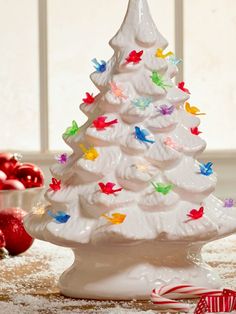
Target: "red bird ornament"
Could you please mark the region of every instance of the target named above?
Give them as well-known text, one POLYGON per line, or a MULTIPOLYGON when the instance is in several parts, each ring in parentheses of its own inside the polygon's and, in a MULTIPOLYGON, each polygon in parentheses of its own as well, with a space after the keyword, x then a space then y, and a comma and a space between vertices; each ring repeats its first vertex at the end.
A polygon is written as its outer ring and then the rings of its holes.
POLYGON ((189 212, 190 213, 186 215, 192 220, 197 220, 203 217, 204 213, 204 208, 203 206, 198 209, 200 210, 193 209, 189 212))
POLYGON ((95 120, 93 122, 93 126, 98 130, 103 130, 107 127, 109 127, 113 125, 118 123, 118 120, 117 119, 111 120, 113 121, 106 122, 107 117, 105 116, 101 116, 99 117, 95 120))
POLYGON ((95 99, 92 94, 91 94, 87 92, 86 93, 86 98, 83 99, 83 102, 88 105, 90 105, 94 103, 95 99))
POLYGON ((52 190, 55 191, 59 191, 61 188, 61 180, 57 180, 56 178, 52 178, 52 183, 49 185, 52 190))
POLYGON ((178 88, 182 90, 184 92, 188 94, 191 94, 189 90, 186 88, 185 87, 185 82, 181 82, 179 83, 178 84, 178 88))
POLYGON ((102 193, 109 195, 114 194, 118 192, 122 191, 122 188, 116 189, 112 189, 114 188, 116 184, 109 182, 105 184, 100 182, 99 185, 101 189, 102 193))
POLYGON ((198 135, 197 136, 201 134, 203 132, 199 131, 198 127, 194 127, 190 129, 192 134, 194 135, 198 135))
POLYGON ((143 54, 143 50, 138 52, 134 50, 133 50, 126 59, 127 63, 132 63, 136 64, 140 62, 142 60, 141 58, 143 54))

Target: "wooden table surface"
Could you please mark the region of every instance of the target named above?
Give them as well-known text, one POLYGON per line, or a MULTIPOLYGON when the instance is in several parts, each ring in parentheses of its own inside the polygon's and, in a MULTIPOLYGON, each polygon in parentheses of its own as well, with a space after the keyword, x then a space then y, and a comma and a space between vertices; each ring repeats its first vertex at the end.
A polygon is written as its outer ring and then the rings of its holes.
MULTIPOLYGON (((69 249, 59 248, 53 245, 39 241, 35 241, 35 243, 29 251, 20 256, 4 260, 0 260, 0 314, 42 314, 52 314, 57 313, 61 314, 80 313, 112 313, 116 314, 125 313, 159 313, 150 302, 139 302, 135 301, 127 302, 118 302, 82 300, 75 300, 61 296, 57 287, 57 282, 60 274, 72 263, 73 259, 72 253, 69 249)), ((215 242, 206 246, 203 252, 204 259, 220 274, 224 282, 225 287, 236 289, 236 236, 234 236, 223 240, 215 242)))

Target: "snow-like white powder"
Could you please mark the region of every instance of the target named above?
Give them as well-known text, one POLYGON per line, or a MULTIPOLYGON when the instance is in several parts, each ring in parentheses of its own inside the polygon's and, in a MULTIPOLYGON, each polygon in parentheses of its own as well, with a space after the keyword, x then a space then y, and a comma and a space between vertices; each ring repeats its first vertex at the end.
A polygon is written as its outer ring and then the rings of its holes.
MULTIPOLYGON (((15 276, 14 281, 3 280, 0 285, 1 285, 1 290, 9 293, 16 292, 20 290, 23 293, 34 293, 36 288, 48 288, 44 284, 44 280, 50 280, 50 285, 54 284, 54 287, 58 279, 60 274, 73 263, 73 254, 70 249, 58 248, 57 246, 39 241, 35 241, 33 246, 31 248, 26 254, 12 258, 3 260, 0 263, 0 269, 2 268, 7 271, 7 275, 13 271, 19 272, 21 274, 19 276, 15 276)), ((1 279, 1 273, 0 276, 1 279)))
MULTIPOLYGON (((83 313, 94 314, 124 314, 144 313, 148 314, 161 313, 156 311, 152 304, 148 302, 144 303, 135 301, 127 302, 80 300, 66 298, 60 295, 56 285, 59 277, 63 271, 69 267, 73 261, 73 252, 69 249, 61 248, 51 244, 37 240, 28 252, 21 256, 7 259, 0 261, 0 314, 68 314, 74 313, 79 314, 83 313)), ((214 267, 223 279, 226 287, 236 289, 236 236, 231 237, 208 244, 203 250, 203 254, 204 260, 214 267)))

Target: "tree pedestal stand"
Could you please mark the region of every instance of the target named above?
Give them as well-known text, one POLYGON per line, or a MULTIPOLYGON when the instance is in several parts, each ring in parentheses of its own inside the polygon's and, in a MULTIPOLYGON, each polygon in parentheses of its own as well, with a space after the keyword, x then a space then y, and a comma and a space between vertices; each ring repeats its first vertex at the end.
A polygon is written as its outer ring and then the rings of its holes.
POLYGON ((221 288, 221 282, 219 277, 213 272, 211 268, 202 262, 200 253, 202 245, 190 245, 163 243, 138 243, 140 244, 130 246, 116 245, 99 246, 85 245, 81 245, 78 249, 74 249, 75 260, 72 266, 61 275, 59 282, 59 286, 61 293, 70 297, 103 300, 145 300, 150 299, 150 295, 153 288, 165 284, 173 284, 186 283, 213 289, 221 288))

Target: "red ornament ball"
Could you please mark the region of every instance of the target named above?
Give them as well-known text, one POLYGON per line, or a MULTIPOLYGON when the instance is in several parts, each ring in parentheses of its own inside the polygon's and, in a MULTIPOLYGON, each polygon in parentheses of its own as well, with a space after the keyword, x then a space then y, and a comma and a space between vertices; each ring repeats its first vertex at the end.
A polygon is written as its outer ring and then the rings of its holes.
POLYGON ((4 235, 1 229, 0 230, 0 249, 5 248, 6 244, 4 235))
POLYGON ((7 176, 1 169, 0 171, 0 181, 4 182, 7 178, 7 176))
POLYGON ((0 229, 3 235, 3 241, 5 241, 5 246, 10 255, 14 256, 20 254, 24 252, 32 245, 34 240, 26 231, 23 225, 23 217, 28 213, 19 208, 8 208, 0 211, 0 229))
POLYGON ((24 185, 27 190, 27 188, 31 188, 42 187, 44 184, 44 178, 43 173, 36 165, 28 163, 24 163, 26 164, 21 164, 16 167, 13 174, 15 178, 19 180, 24 185))
POLYGON ((2 189, 3 183, 7 178, 7 176, 4 172, 0 170, 0 191, 2 189))
POLYGON ((1 165, 5 162, 10 160, 11 159, 13 155, 10 153, 0 153, 0 165, 1 165))
POLYGON ((14 179, 10 179, 5 181, 2 183, 1 189, 4 190, 25 190, 25 186, 24 185, 21 181, 14 179))
POLYGON ((8 178, 12 174, 16 166, 18 166, 20 164, 17 159, 15 159, 14 155, 10 153, 0 153, 0 170, 4 172, 7 176, 8 178))

